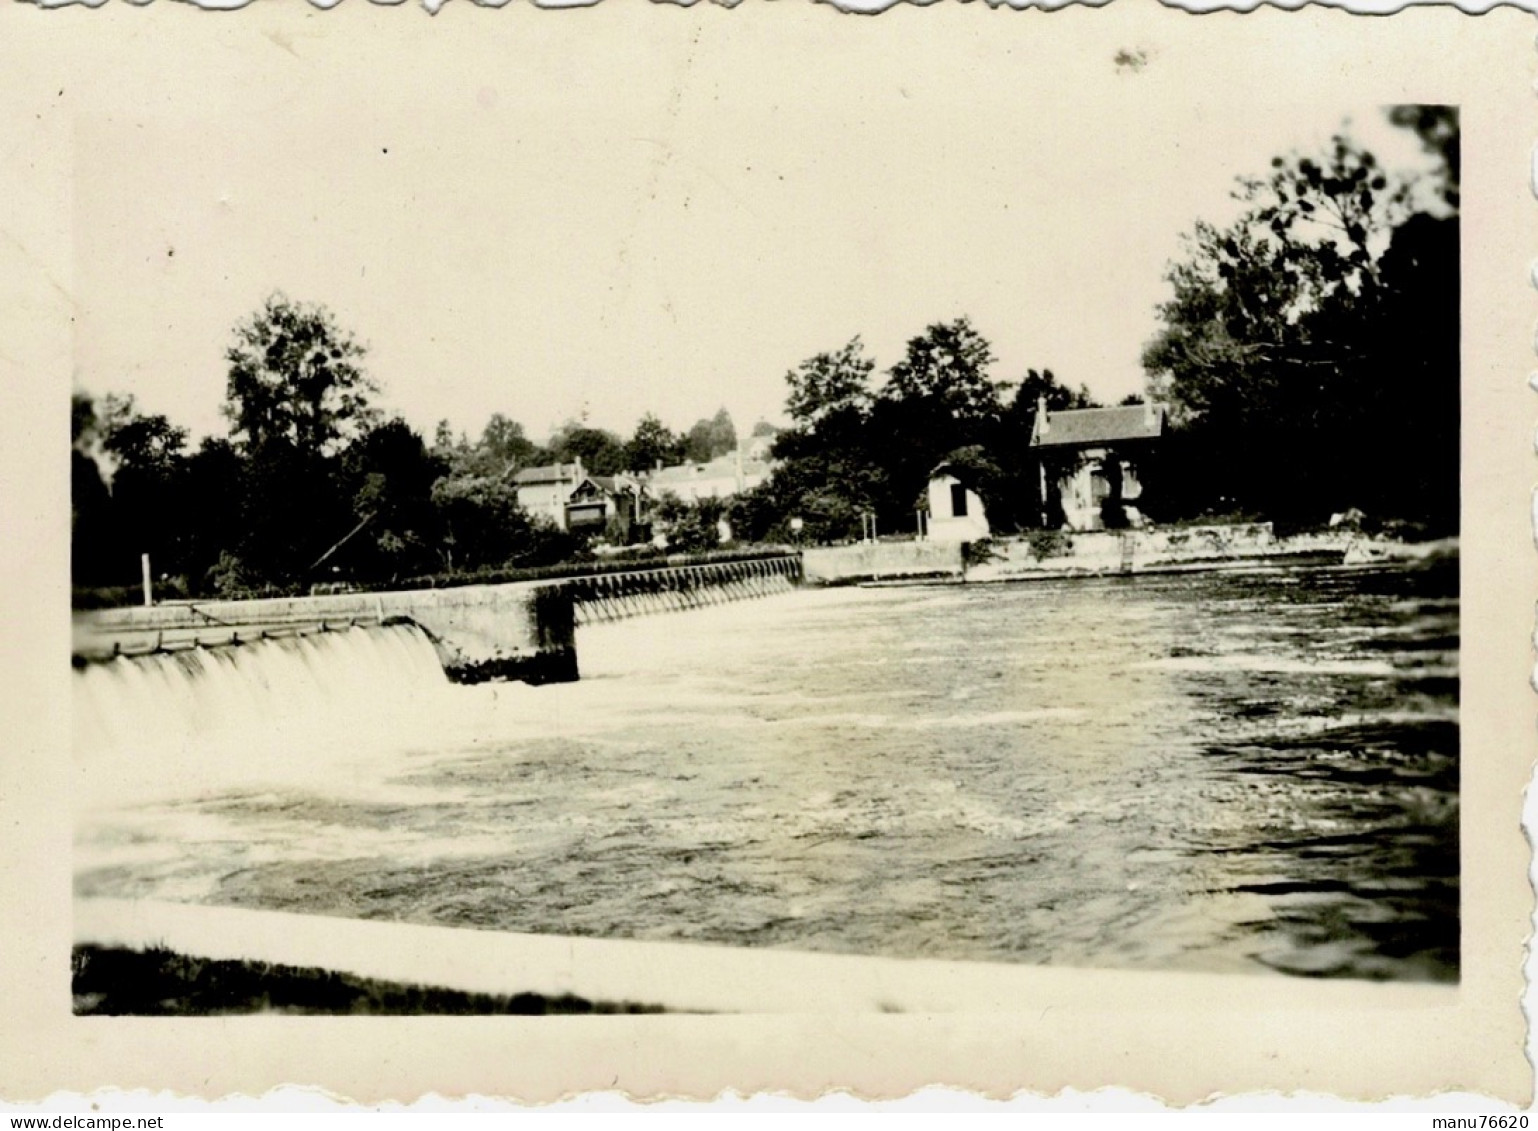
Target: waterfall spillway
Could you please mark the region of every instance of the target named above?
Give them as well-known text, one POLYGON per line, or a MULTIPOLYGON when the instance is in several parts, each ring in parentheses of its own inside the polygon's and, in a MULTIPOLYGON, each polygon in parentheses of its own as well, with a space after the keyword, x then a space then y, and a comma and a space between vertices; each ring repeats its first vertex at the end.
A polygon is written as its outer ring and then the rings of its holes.
POLYGON ((800 581, 800 558, 786 555, 613 573, 547 583, 526 582, 434 590, 174 604, 77 617, 73 698, 74 751, 86 788, 105 800, 113 790, 144 782, 196 787, 271 780, 290 772, 334 771, 350 758, 412 752, 449 734, 473 743, 481 709, 507 709, 523 695, 499 681, 507 678, 533 684, 576 680, 575 627, 787 593, 800 581), (487 696, 468 695, 464 685, 490 681, 487 696))
POLYGON ((303 757, 322 729, 334 738, 363 723, 382 724, 448 685, 434 648, 425 634, 410 625, 366 627, 259 641, 237 646, 186 649, 85 665, 74 674, 74 746, 77 759, 87 765, 126 756, 137 762, 162 762, 168 773, 215 759, 225 747, 247 758, 274 744, 303 757))
POLYGON ((596 576, 565 583, 573 596, 577 625, 589 625, 660 613, 702 608, 728 602, 768 596, 792 591, 800 581, 800 559, 788 554, 775 557, 596 576))

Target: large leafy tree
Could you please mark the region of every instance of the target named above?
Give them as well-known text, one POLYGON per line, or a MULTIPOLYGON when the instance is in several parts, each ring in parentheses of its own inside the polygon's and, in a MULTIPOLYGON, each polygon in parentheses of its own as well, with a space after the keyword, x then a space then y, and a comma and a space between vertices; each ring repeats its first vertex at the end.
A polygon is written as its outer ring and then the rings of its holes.
POLYGON ((836 351, 819 353, 786 374, 788 392, 786 409, 793 426, 777 435, 772 450, 781 459, 848 454, 864 447, 873 398, 870 380, 876 363, 865 354, 862 340, 857 336, 836 351))
POLYGON ((844 431, 863 422, 872 402, 871 376, 876 363, 865 354, 862 339, 857 335, 838 350, 816 354, 786 375, 789 392, 785 408, 797 428, 808 434, 844 431))
POLYGON ((164 415, 139 413, 131 396, 120 400, 111 398, 104 419, 103 451, 114 466, 111 488, 115 525, 121 538, 112 553, 125 559, 117 571, 130 577, 136 576, 139 553, 149 553, 156 574, 179 574, 182 570, 186 526, 196 519, 183 508, 188 430, 172 423, 164 415))
POLYGON ((188 432, 163 415, 141 412, 132 396, 107 395, 99 400, 79 392, 72 399, 73 572, 77 584, 123 586, 138 582, 140 554, 148 553, 156 577, 171 578, 171 592, 185 584, 195 592, 206 569, 218 558, 220 540, 228 533, 231 499, 237 496, 238 475, 226 474, 207 453, 224 442, 206 439, 194 454, 187 451, 188 432))
MULTIPOLYGON (((949 456, 979 470, 1001 527, 1016 521, 1018 487, 1026 478, 1014 448, 1025 449, 1031 416, 1012 428, 1001 401, 1001 384, 989 374, 994 360, 990 344, 963 317, 948 323, 936 323, 912 341, 879 390, 872 387, 876 365, 857 336, 840 348, 815 355, 787 374, 789 427, 777 435, 772 451, 781 464, 768 482, 733 504, 733 526, 743 537, 829 541, 861 536, 863 516, 875 514, 879 531, 913 530, 914 511, 923 507, 929 473, 949 456)), ((1016 400, 1034 412, 1037 392, 1048 393, 1055 408, 1075 403, 1075 394, 1033 370, 1016 400)))
POLYGON ((247 472, 241 506, 242 535, 237 550, 242 574, 278 583, 293 583, 309 578, 325 552, 357 525, 350 486, 340 456, 378 418, 369 398, 378 388, 361 366, 365 350, 322 306, 295 302, 274 293, 256 313, 236 326, 228 358, 226 413, 235 447, 246 459, 247 472))
POLYGON ((450 570, 475 570, 507 564, 515 555, 521 542, 526 540, 530 527, 528 515, 519 507, 514 486, 507 478, 464 474, 454 474, 439 478, 432 487, 431 497, 445 531, 442 541, 444 567, 450 570))
POLYGON ((371 429, 350 448, 345 458, 345 478, 352 492, 352 512, 355 523, 327 561, 339 567, 345 562, 355 574, 375 579, 393 579, 431 571, 439 566, 440 520, 433 503, 432 490, 447 468, 442 460, 430 452, 420 436, 401 419, 393 419, 371 429))
POLYGON ((692 462, 705 462, 733 451, 737 448, 737 437, 734 424, 728 410, 723 405, 712 418, 702 418, 691 427, 684 437, 684 458, 692 462))
POLYGON ((494 413, 483 428, 477 447, 485 467, 486 473, 506 472, 535 464, 544 453, 538 445, 528 438, 522 425, 501 413, 494 413))
POLYGON ((888 487, 881 512, 888 523, 907 524, 915 507, 921 505, 929 474, 950 451, 972 446, 992 447, 998 443, 998 426, 1001 418, 1000 383, 989 374, 995 358, 990 344, 963 316, 950 322, 934 324, 907 343, 904 357, 892 367, 873 407, 871 425, 882 454, 888 487))
POLYGON ((226 551, 236 547, 243 537, 240 515, 230 502, 241 498, 248 473, 246 461, 226 438, 207 436, 187 459, 182 500, 186 516, 181 564, 190 588, 195 592, 208 591, 212 585, 211 574, 226 551))
POLYGON ((436 428, 431 450, 453 474, 473 476, 502 476, 521 468, 549 462, 550 453, 528 438, 523 425, 501 413, 495 413, 489 417, 478 438, 472 442, 462 433, 456 434, 447 420, 440 420, 436 428))
POLYGON ((1425 193, 1384 171, 1372 154, 1340 134, 1322 155, 1278 157, 1266 177, 1241 179, 1236 195, 1248 208, 1227 228, 1199 222, 1187 240, 1185 258, 1168 271, 1173 296, 1159 308, 1164 326, 1143 354, 1154 393, 1173 407, 1182 432, 1171 447, 1170 478, 1188 509, 1231 507, 1283 518, 1315 519, 1349 506, 1445 525, 1454 521, 1445 491, 1427 493, 1427 483, 1457 483, 1456 452, 1446 439, 1448 414, 1457 428, 1457 222, 1445 190, 1425 213, 1425 193))
POLYGON ((276 293, 267 299, 260 310, 235 327, 235 340, 226 353, 228 368, 225 413, 231 424, 232 438, 250 450, 279 442, 303 452, 333 456, 364 431, 375 417, 368 398, 379 390, 361 366, 366 349, 337 324, 331 312, 323 306, 296 302, 276 293))
POLYGON ((871 386, 875 363, 865 352, 861 338, 855 337, 839 349, 816 354, 785 375, 788 387, 787 410, 793 425, 777 435, 771 451, 782 463, 770 480, 745 503, 737 520, 750 537, 789 537, 789 519, 801 519, 803 537, 817 542, 859 536, 862 514, 876 509, 886 494, 885 473, 874 450, 870 422, 874 398, 871 386))
POLYGON ((685 443, 654 414, 646 413, 638 423, 630 440, 625 443, 623 453, 624 464, 627 470, 638 471, 650 470, 658 466, 672 466, 684 458, 685 443))
POLYGON ((972 327, 968 318, 960 317, 951 322, 933 324, 922 334, 908 341, 903 359, 891 368, 881 396, 886 400, 940 410, 958 429, 990 424, 999 414, 999 383, 988 374, 995 359, 990 343, 972 327))
POLYGON ((625 471, 625 447, 621 438, 608 430, 596 428, 574 421, 568 421, 549 440, 550 455, 559 462, 574 462, 579 458, 588 474, 611 475, 625 471))
POLYGON ((140 414, 134 408, 132 398, 127 398, 121 415, 109 422, 102 446, 115 462, 114 484, 126 476, 148 479, 164 480, 175 475, 182 461, 188 436, 187 429, 173 424, 163 414, 140 414))

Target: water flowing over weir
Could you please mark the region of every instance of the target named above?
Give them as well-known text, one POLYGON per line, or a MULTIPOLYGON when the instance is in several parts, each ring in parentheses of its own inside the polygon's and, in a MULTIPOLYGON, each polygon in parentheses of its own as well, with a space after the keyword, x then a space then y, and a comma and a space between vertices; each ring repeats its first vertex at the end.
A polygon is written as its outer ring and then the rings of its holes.
POLYGON ((350 628, 256 641, 236 646, 192 647, 83 665, 74 675, 74 747, 82 760, 112 752, 138 751, 152 757, 228 741, 248 741, 263 730, 288 741, 326 721, 342 728, 393 714, 448 683, 433 644, 419 628, 399 625, 350 628))
POLYGON ((693 609, 791 591, 800 582, 800 559, 788 555, 772 558, 610 574, 574 580, 565 584, 574 601, 577 625, 609 622, 656 613, 693 609))
POLYGON ((306 758, 306 752, 399 746, 416 729, 439 726, 467 705, 420 710, 452 684, 513 680, 531 684, 576 680, 575 627, 698 608, 791 591, 800 579, 799 557, 778 557, 629 571, 552 582, 389 593, 175 604, 76 616, 74 693, 75 750, 82 767, 137 764, 159 779, 234 772, 239 767, 267 772, 306 758))
POLYGON ((780 551, 737 560, 665 565, 561 579, 371 593, 351 593, 239 600, 183 602, 75 615, 73 657, 77 668, 101 661, 194 648, 222 647, 366 626, 410 625, 426 636, 450 680, 464 684, 509 679, 532 683, 570 682, 579 678, 574 633, 578 625, 612 621, 659 612, 682 611, 789 591, 802 581, 801 555, 780 551))

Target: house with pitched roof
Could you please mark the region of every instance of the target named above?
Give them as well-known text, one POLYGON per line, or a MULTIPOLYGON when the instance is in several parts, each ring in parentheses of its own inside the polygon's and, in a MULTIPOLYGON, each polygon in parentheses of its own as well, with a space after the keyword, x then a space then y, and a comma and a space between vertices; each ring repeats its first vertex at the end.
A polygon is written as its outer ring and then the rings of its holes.
POLYGON ((644 521, 650 493, 637 477, 625 475, 599 476, 587 474, 580 459, 570 463, 530 467, 515 472, 512 478, 520 506, 531 515, 545 518, 563 530, 603 533, 611 519, 618 519, 622 538, 628 540, 631 527, 644 521))
POLYGON ((568 529, 567 505, 572 493, 585 477, 581 459, 569 464, 562 463, 520 469, 513 474, 512 480, 520 507, 532 517, 544 517, 563 530, 568 529))
POLYGON ((604 532, 614 522, 614 535, 620 543, 629 543, 634 528, 645 522, 650 494, 638 479, 628 475, 594 476, 585 476, 571 491, 566 504, 566 528, 575 531, 604 532))
POLYGON ((1049 412, 1044 401, 1039 401, 1029 446, 1038 457, 1044 525, 1083 531, 1142 524, 1136 503, 1143 495, 1140 466, 1164 434, 1166 419, 1165 409, 1151 403, 1111 407, 1049 412))

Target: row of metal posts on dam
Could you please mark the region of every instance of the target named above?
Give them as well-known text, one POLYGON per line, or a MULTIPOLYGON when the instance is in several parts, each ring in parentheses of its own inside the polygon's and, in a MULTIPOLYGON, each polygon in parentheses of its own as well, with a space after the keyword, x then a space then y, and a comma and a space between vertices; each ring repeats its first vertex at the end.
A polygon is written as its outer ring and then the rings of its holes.
POLYGON ((788 552, 740 560, 614 572, 566 579, 372 593, 350 593, 239 600, 179 602, 74 615, 72 649, 75 666, 118 658, 204 647, 231 647, 262 640, 376 625, 413 625, 431 640, 449 678, 462 683, 511 678, 532 683, 564 682, 578 679, 575 631, 578 625, 701 607, 788 591, 802 581, 801 555, 788 552))

